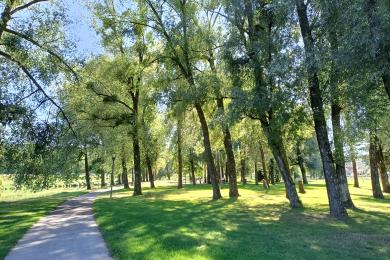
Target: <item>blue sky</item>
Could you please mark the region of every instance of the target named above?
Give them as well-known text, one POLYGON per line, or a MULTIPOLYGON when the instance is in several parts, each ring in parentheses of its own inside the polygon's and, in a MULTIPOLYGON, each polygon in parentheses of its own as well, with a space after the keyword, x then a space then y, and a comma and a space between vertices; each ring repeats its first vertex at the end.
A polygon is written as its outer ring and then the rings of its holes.
POLYGON ((99 37, 91 26, 92 22, 91 14, 87 6, 88 1, 78 0, 66 0, 65 5, 67 8, 68 16, 73 22, 69 28, 68 34, 71 39, 76 43, 77 48, 77 52, 84 56, 88 56, 92 54, 97 54, 102 53, 102 49, 100 45, 100 41, 99 37))

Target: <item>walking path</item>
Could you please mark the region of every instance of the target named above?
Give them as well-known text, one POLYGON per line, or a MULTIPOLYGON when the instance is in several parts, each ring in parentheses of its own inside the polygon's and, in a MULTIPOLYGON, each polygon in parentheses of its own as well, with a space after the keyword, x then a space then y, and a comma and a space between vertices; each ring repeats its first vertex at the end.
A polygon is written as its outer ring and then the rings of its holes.
POLYGON ((39 220, 23 237, 5 258, 5 260, 60 260, 64 259, 69 260, 75 259, 90 260, 101 260, 112 259, 109 255, 106 245, 101 235, 94 218, 92 208, 93 202, 102 191, 98 191, 77 197, 66 202, 57 208, 55 211, 39 220))

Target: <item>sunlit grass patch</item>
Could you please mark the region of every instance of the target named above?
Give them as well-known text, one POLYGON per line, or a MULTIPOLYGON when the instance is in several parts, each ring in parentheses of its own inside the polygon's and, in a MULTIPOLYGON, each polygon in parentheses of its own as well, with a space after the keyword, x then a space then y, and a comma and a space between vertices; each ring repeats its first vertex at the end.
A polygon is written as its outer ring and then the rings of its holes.
POLYGON ((299 194, 306 209, 301 210, 291 210, 285 197, 283 185, 272 186, 270 191, 252 184, 239 187, 241 196, 237 199, 228 199, 228 186, 222 188, 223 200, 211 201, 211 187, 207 185, 186 185, 184 189, 178 190, 174 187, 160 187, 154 190, 144 189, 144 196, 132 197, 132 190, 115 192, 113 201, 103 197, 95 202, 94 208, 97 219, 112 254, 117 259, 283 259, 302 259, 347 258, 385 259, 390 257, 390 200, 379 201, 371 198, 370 190, 366 185, 359 189, 351 187, 354 202, 359 209, 349 212, 351 219, 343 222, 332 219, 328 214, 327 198, 325 184, 318 182, 306 187, 307 194, 299 194))

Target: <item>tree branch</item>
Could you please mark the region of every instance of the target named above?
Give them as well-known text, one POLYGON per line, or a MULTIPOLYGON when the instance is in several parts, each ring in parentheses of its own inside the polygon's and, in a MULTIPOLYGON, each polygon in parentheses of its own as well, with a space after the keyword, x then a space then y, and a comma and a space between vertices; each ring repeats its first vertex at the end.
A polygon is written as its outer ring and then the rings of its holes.
POLYGON ((134 109, 124 102, 125 101, 120 100, 114 96, 105 94, 103 93, 101 93, 97 91, 93 87, 89 88, 89 89, 97 95, 103 97, 109 98, 113 101, 117 103, 121 104, 127 108, 133 113, 135 113, 134 109))
POLYGON ((77 74, 65 61, 62 57, 53 51, 40 44, 40 43, 29 37, 29 36, 19 32, 13 30, 8 28, 5 28, 4 31, 24 39, 30 42, 40 48, 43 49, 58 60, 67 67, 67 68, 74 76, 78 81, 78 77, 77 74))
POLYGON ((46 2, 50 0, 34 0, 32 1, 31 1, 23 5, 17 7, 10 12, 10 15, 12 15, 17 12, 27 8, 31 6, 32 5, 37 4, 35 3, 46 2))
POLYGON ((6 53, 0 50, 0 55, 19 66, 26 75, 33 83, 42 94, 58 109, 63 116, 69 127, 74 135, 77 137, 77 135, 72 126, 69 119, 68 118, 63 110, 45 91, 42 87, 37 81, 34 77, 21 62, 13 58, 13 57, 6 53))

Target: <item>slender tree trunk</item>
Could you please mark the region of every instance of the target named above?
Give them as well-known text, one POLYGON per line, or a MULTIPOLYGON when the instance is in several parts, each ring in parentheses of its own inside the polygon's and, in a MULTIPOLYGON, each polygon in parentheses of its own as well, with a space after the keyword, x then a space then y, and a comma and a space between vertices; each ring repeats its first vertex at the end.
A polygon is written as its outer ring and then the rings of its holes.
POLYGON ((122 183, 122 181, 121 174, 119 174, 117 175, 118 185, 121 185, 122 183))
POLYGON ((354 183, 354 187, 355 187, 359 188, 359 184, 358 175, 356 161, 355 157, 352 157, 352 163, 353 173, 354 183))
POLYGON ((127 168, 126 160, 123 157, 122 160, 122 177, 123 181, 124 189, 129 189, 128 175, 127 168))
POLYGON ((180 119, 178 119, 177 126, 177 150, 178 168, 178 189, 181 189, 183 186, 182 180, 183 176, 183 168, 182 149, 182 132, 180 119))
POLYGON ((133 135, 133 146, 134 154, 133 152, 134 162, 134 189, 133 196, 135 196, 142 195, 141 184, 142 176, 141 169, 140 150, 139 142, 138 137, 133 135))
POLYGON ((139 90, 134 91, 136 92, 131 92, 132 99, 133 103, 134 115, 134 120, 132 138, 133 144, 133 148, 134 170, 134 187, 133 196, 135 196, 142 195, 141 180, 142 180, 141 163, 141 156, 139 140, 138 133, 138 112, 139 94, 139 90))
POLYGON ((314 40, 312 36, 312 30, 307 15, 307 7, 304 2, 304 0, 296 0, 296 4, 299 21, 305 49, 307 71, 309 86, 310 98, 313 115, 316 134, 321 156, 326 184, 331 217, 339 218, 343 218, 348 216, 347 212, 343 204, 339 191, 337 177, 333 164, 333 158, 328 136, 327 127, 324 113, 323 102, 319 82, 317 65, 315 63, 316 58, 315 53, 314 40))
POLYGON ((269 172, 272 186, 273 185, 275 185, 275 175, 274 164, 274 160, 271 158, 270 157, 269 164, 269 172))
POLYGON ((264 152, 263 146, 262 145, 260 141, 259 145, 260 143, 260 153, 262 164, 263 171, 264 177, 264 182, 265 182, 264 184, 265 188, 269 189, 269 178, 266 166, 266 164, 264 152))
POLYGON ((246 161, 244 156, 246 155, 241 155, 240 164, 241 181, 242 184, 246 184, 246 180, 245 176, 246 174, 246 161))
POLYGON ((287 157, 283 143, 282 136, 279 132, 271 132, 269 128, 268 123, 263 121, 261 125, 267 137, 268 141, 270 147, 277 164, 280 172, 282 176, 285 186, 287 198, 289 199, 291 208, 302 208, 303 206, 300 200, 297 192, 295 186, 295 184, 291 176, 290 169, 287 157))
MULTIPOLYGON (((229 181, 229 197, 238 197, 239 195, 237 184, 236 165, 231 137, 231 134, 228 125, 224 123, 222 126, 224 138, 224 145, 226 156, 226 181, 229 181)), ((217 106, 221 111, 221 113, 225 113, 224 107, 223 100, 222 98, 218 98, 217 101, 217 106)))
POLYGON ((257 163, 256 160, 254 165, 255 167, 255 185, 258 185, 259 184, 258 179, 259 179, 257 165, 257 163))
POLYGON ((381 182, 382 182, 383 192, 388 193, 390 193, 390 185, 387 171, 386 166, 384 159, 383 150, 381 145, 379 141, 378 142, 378 160, 380 172, 381 182))
POLYGON ((191 174, 192 184, 195 185, 196 185, 196 181, 195 172, 194 161, 192 157, 190 162, 191 170, 191 174))
POLYGON ((105 174, 103 170, 101 174, 100 173, 101 181, 101 188, 105 187, 106 185, 105 178, 105 174))
POLYGON ((376 137, 374 133, 370 130, 369 145, 369 155, 370 161, 371 179, 373 196, 374 198, 383 199, 384 199, 383 193, 382 193, 380 185, 378 170, 377 146, 376 141, 376 137))
POLYGON ((151 161, 148 157, 146 161, 147 163, 148 176, 149 178, 150 186, 153 190, 155 188, 154 177, 152 167, 151 161))
POLYGON ((87 190, 91 190, 90 174, 89 170, 88 155, 86 151, 84 154, 85 171, 85 178, 86 182, 87 190))
POLYGON ((301 148, 301 144, 299 141, 296 146, 297 158, 298 163, 300 168, 301 173, 303 182, 303 184, 307 185, 308 183, 306 171, 306 168, 305 168, 303 156, 301 148))
POLYGON ((277 145, 270 145, 273 154, 285 184, 285 187, 288 200, 289 199, 291 208, 301 208, 302 204, 298 196, 297 191, 296 191, 294 182, 291 176, 288 163, 287 158, 284 151, 282 147, 278 147, 277 145))
POLYGON ((206 158, 207 160, 208 170, 210 177, 211 182, 213 189, 213 199, 216 200, 222 198, 218 182, 216 169, 212 152, 211 145, 209 137, 209 132, 208 127, 204 113, 202 108, 200 104, 196 102, 195 106, 201 125, 203 135, 203 139, 206 158))
POLYGON ((335 156, 336 172, 338 180, 339 189, 342 201, 344 206, 348 208, 355 208, 351 198, 348 186, 347 178, 346 174, 345 161, 342 132, 341 123, 341 107, 338 105, 337 100, 334 100, 331 107, 332 124, 333 132, 333 137, 335 149, 335 156))

